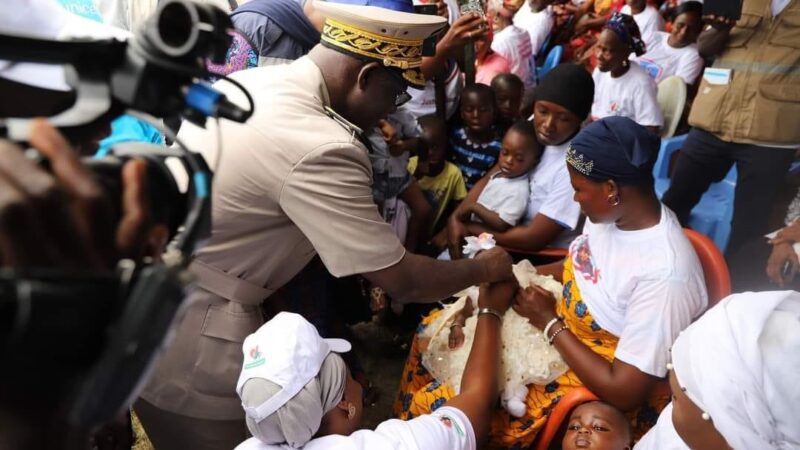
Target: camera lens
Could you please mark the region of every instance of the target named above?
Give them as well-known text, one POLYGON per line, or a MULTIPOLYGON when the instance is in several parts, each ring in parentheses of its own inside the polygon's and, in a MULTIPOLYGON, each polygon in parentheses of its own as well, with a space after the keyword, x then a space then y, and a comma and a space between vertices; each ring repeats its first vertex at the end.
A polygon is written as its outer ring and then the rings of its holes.
POLYGON ((160 51, 167 55, 175 57, 183 57, 192 53, 198 39, 198 31, 195 25, 200 21, 196 6, 184 0, 170 0, 163 3, 157 14, 155 32, 151 34, 151 38, 160 51))

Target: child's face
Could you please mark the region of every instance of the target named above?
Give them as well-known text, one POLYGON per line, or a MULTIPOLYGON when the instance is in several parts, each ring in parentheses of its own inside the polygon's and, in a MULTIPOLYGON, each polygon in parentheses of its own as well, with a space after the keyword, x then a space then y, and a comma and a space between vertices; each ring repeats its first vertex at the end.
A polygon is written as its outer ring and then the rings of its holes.
POLYGON ((512 129, 506 133, 502 143, 502 147, 499 158, 499 163, 500 169, 504 176, 510 178, 514 178, 525 174, 538 164, 539 160, 539 145, 537 141, 530 136, 526 136, 512 129))
POLYGON ((427 161, 432 165, 437 165, 444 162, 446 151, 446 142, 447 144, 446 134, 441 127, 434 126, 422 129, 421 137, 426 154, 427 161))
POLYGON ((622 450, 630 448, 630 432, 624 416, 609 405, 599 402, 590 402, 582 405, 575 409, 570 419, 567 430, 562 443, 562 450, 588 449, 607 450, 622 450))
POLYGON ((493 101, 486 95, 482 95, 477 92, 468 92, 462 99, 460 111, 461 111, 461 117, 464 123, 469 130, 475 133, 484 133, 490 130, 494 120, 494 115, 495 111, 493 101))
POLYGON ((522 94, 520 90, 511 86, 507 83, 501 82, 496 85, 495 89, 495 93, 497 109, 498 114, 502 117, 509 120, 513 120, 519 117, 519 113, 522 94))

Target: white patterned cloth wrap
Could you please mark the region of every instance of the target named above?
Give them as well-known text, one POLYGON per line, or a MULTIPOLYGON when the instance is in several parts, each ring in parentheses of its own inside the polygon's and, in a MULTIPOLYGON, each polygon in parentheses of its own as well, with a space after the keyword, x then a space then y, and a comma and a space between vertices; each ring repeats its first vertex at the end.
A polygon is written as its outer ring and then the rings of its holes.
MULTIPOLYGON (((556 349, 549 345, 541 330, 532 326, 526 318, 509 309, 503 317, 502 332, 502 350, 500 380, 501 401, 507 411, 516 417, 522 416, 525 409, 524 401, 528 384, 549 384, 569 369, 556 349)), ((452 387, 458 393, 461 383, 461 379, 471 348, 477 322, 477 314, 467 318, 463 331, 465 338, 463 345, 453 351, 448 348, 449 329, 454 317, 472 298, 473 306, 477 306, 478 287, 474 286, 456 294, 458 300, 453 304, 444 306, 442 314, 426 327, 419 337, 428 346, 423 346, 422 363, 435 379, 452 387)), ((558 301, 562 296, 562 285, 551 276, 540 275, 529 261, 524 260, 512 267, 520 286, 525 287, 536 284, 553 293, 558 301)))

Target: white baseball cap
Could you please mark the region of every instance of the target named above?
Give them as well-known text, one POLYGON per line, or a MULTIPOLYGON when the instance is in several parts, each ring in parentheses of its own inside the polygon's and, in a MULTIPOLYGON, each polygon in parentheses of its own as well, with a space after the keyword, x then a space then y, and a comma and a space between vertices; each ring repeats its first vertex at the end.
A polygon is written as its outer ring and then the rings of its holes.
POLYGON ((259 406, 253 407, 243 405, 246 415, 258 422, 267 418, 301 391, 320 371, 323 362, 330 352, 343 353, 351 350, 351 344, 343 339, 323 339, 313 325, 300 315, 286 312, 281 312, 246 338, 243 344, 243 364, 236 388, 237 393, 241 399, 244 383, 253 378, 262 378, 279 385, 282 389, 259 406))

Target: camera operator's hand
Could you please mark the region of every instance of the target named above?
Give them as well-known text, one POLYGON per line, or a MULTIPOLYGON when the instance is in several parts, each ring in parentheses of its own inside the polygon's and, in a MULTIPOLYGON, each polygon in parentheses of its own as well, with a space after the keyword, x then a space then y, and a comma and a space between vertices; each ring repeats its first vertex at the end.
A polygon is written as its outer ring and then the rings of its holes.
POLYGON ((144 185, 145 163, 133 160, 123 167, 123 191, 121 219, 118 224, 113 223, 110 203, 92 174, 79 160, 77 155, 58 131, 43 120, 36 120, 32 127, 30 145, 49 161, 51 173, 25 157, 20 147, 8 141, 0 140, 0 265, 13 268, 58 267, 80 270, 112 269, 120 257, 138 258, 142 256, 148 228, 149 209, 145 206, 144 185))

